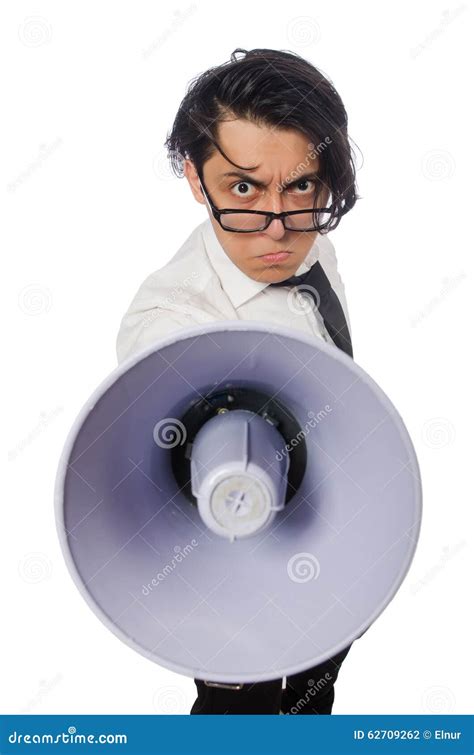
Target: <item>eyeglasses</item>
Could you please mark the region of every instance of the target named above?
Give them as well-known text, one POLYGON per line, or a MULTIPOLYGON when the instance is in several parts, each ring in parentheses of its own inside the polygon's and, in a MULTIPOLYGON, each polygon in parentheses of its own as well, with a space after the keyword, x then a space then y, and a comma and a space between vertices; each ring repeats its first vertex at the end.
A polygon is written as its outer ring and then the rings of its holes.
POLYGON ((239 233, 247 233, 265 230, 274 219, 281 220, 286 230, 302 232, 311 232, 324 230, 328 225, 331 215, 331 208, 318 208, 288 211, 277 213, 253 210, 231 209, 218 209, 213 202, 204 183, 202 173, 198 171, 201 187, 214 217, 224 230, 239 233))

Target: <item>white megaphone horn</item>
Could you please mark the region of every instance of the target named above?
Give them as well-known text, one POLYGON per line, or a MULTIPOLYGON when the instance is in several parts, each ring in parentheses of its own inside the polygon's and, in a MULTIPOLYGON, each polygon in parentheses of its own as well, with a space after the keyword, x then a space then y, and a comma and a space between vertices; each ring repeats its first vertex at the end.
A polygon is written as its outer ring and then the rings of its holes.
POLYGON ((420 473, 413 445, 399 414, 382 390, 349 356, 325 342, 270 323, 231 320, 180 330, 122 363, 100 385, 82 409, 69 434, 58 468, 55 495, 57 525, 64 556, 74 581, 91 608, 116 636, 150 660, 181 674, 218 683, 266 681, 294 674, 326 661, 361 635, 391 601, 407 574, 419 536, 422 502, 420 473))

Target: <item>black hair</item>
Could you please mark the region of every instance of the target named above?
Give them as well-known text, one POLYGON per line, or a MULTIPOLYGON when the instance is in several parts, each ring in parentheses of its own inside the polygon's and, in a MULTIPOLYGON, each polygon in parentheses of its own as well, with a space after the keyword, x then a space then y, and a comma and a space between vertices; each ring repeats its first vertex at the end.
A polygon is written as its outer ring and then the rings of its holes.
POLYGON ((231 164, 243 170, 250 170, 249 166, 238 166, 224 153, 217 140, 218 123, 235 118, 247 119, 261 126, 298 130, 307 136, 310 148, 316 149, 320 160, 320 183, 329 191, 331 214, 323 232, 331 230, 337 226, 342 216, 352 208, 359 197, 356 192, 355 164, 347 130, 348 118, 342 100, 331 82, 308 61, 294 53, 263 48, 248 51, 237 48, 226 63, 209 69, 192 80, 180 105, 171 130, 165 142, 172 170, 179 177, 183 177, 183 161, 190 158, 199 174, 205 163, 217 149, 231 164))

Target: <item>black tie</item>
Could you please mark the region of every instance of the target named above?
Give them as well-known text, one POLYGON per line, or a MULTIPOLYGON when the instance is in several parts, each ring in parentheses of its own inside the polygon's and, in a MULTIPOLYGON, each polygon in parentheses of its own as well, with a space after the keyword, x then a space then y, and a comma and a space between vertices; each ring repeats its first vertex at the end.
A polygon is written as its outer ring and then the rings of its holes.
POLYGON ((335 345, 351 357, 353 357, 352 343, 348 327, 342 306, 327 277, 319 261, 318 261, 304 274, 297 276, 293 276, 283 281, 269 284, 273 286, 301 286, 303 290, 311 295, 323 319, 326 328, 335 345))

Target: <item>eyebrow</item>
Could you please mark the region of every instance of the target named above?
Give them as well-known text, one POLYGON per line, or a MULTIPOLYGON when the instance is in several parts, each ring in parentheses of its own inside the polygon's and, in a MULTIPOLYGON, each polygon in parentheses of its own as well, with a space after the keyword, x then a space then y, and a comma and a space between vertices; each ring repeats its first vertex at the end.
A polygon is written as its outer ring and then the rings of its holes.
MULTIPOLYGON (((229 177, 236 177, 244 181, 251 183, 260 188, 266 188, 267 184, 245 173, 237 171, 230 171, 222 174, 222 178, 229 177)), ((284 184, 285 187, 293 186, 303 180, 309 179, 314 180, 319 178, 317 171, 313 171, 302 174, 292 181, 284 184)))

